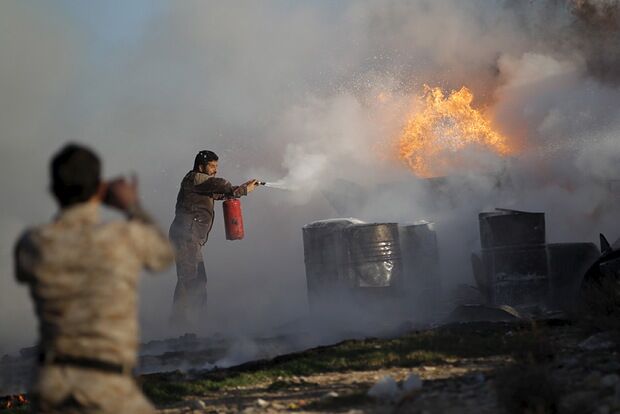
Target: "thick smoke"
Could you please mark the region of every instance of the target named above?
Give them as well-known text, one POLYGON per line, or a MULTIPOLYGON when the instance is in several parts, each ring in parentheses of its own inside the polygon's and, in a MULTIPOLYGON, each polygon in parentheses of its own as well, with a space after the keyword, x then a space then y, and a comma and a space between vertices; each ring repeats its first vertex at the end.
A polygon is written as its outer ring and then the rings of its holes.
POLYGON ((620 80, 620 49, 618 45, 620 41, 620 3, 616 0, 571 0, 572 12, 578 17, 574 25, 573 30, 577 46, 587 59, 589 70, 599 78, 617 85, 620 80))
MULTIPOLYGON (((0 121, 2 132, 3 233, 0 243, 1 288, 0 353, 33 343, 35 330, 29 297, 13 282, 11 249, 20 229, 53 216, 54 206, 47 193, 47 160, 67 139, 88 143, 102 155, 107 177, 135 170, 140 176, 143 201, 165 228, 171 223, 178 184, 199 149, 212 149, 220 155, 221 175, 237 183, 252 177, 284 183, 293 191, 261 188, 243 200, 247 237, 242 242, 225 242, 219 216, 205 252, 209 282, 209 311, 204 320, 205 332, 225 331, 250 336, 302 317, 307 312, 301 227, 308 222, 347 214, 366 220, 409 222, 426 217, 437 222, 445 287, 461 282, 472 283, 466 257, 478 246, 477 212, 497 206, 546 212, 550 241, 593 240, 600 230, 615 239, 620 233, 612 208, 619 206, 609 192, 618 176, 620 95, 617 82, 619 56, 618 1, 478 1, 286 2, 144 2, 128 11, 122 2, 102 2, 100 13, 85 11, 79 2, 68 1, 53 9, 45 2, 3 1, 0 12, 0 121), (423 84, 451 89, 468 86, 485 112, 520 151, 509 161, 472 149, 467 154, 486 170, 454 172, 438 186, 429 186, 415 178, 394 155, 394 145, 409 114, 420 108, 423 84), (115 27, 121 14, 126 27, 115 27)), ((175 278, 173 271, 145 280, 142 287, 142 327, 147 338, 172 334, 161 321, 167 319, 175 278)))

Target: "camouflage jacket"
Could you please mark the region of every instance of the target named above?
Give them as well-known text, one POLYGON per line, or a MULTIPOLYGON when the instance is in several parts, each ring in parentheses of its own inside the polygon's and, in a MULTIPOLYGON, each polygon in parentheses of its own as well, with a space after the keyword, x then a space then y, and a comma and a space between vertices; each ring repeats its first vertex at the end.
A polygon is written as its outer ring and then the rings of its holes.
POLYGON ((247 195, 247 186, 234 186, 228 181, 222 178, 209 176, 201 172, 189 171, 183 179, 178 194, 175 211, 175 218, 170 229, 170 238, 174 240, 192 240, 202 244, 206 242, 214 220, 214 200, 220 200, 247 195))
POLYGON ((17 280, 28 285, 33 298, 39 322, 40 338, 39 348, 44 354, 80 358, 91 358, 131 367, 135 365, 138 345, 137 298, 138 278, 143 268, 157 271, 162 270, 173 262, 173 251, 167 239, 146 215, 140 214, 140 219, 121 220, 104 223, 100 221, 98 203, 83 203, 63 210, 53 222, 26 231, 18 241, 15 251, 15 267, 17 280))

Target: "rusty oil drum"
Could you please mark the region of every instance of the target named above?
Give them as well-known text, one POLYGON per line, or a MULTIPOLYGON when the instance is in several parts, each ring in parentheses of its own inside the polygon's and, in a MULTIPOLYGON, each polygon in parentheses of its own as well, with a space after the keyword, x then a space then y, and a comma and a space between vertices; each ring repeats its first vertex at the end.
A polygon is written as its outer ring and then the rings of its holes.
POLYGON ((471 261, 480 290, 485 296, 488 303, 496 305, 525 306, 545 305, 549 291, 549 269, 546 242, 545 217, 543 213, 501 209, 491 212, 484 212, 479 214, 480 239, 482 248, 479 254, 474 254, 471 261))

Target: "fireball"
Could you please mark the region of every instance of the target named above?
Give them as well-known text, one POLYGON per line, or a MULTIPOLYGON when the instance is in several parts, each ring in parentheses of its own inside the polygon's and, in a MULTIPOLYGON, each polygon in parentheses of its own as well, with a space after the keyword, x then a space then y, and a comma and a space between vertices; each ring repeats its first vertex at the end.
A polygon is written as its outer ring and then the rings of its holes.
POLYGON ((491 152, 502 157, 509 155, 515 151, 509 145, 507 138, 494 130, 490 121, 479 111, 472 107, 473 95, 466 86, 457 91, 452 91, 447 97, 439 87, 432 88, 425 85, 422 110, 411 115, 400 136, 398 147, 399 157, 418 177, 430 177, 442 175, 457 168, 464 169, 476 161, 462 156, 466 151, 475 148, 491 152))

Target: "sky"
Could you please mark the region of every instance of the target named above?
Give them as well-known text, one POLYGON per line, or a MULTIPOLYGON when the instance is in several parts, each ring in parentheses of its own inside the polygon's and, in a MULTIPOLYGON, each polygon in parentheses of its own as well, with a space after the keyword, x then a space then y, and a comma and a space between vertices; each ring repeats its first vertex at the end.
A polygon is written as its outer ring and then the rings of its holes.
MULTIPOLYGON (((220 175, 237 184, 253 177, 270 181, 282 180, 297 191, 261 188, 242 200, 247 237, 235 243, 224 240, 220 214, 205 252, 210 300, 203 331, 251 335, 303 317, 307 311, 301 230, 303 224, 347 214, 369 221, 411 222, 423 218, 437 222, 444 287, 472 282, 468 255, 478 247, 477 212, 499 207, 546 212, 549 241, 594 241, 600 231, 615 240, 620 234, 615 214, 618 195, 610 191, 618 180, 620 118, 618 0, 550 0, 532 3, 511 0, 433 1, 252 1, 230 2, 145 0, 93 2, 71 1, 6 0, 0 4, 0 176, 3 189, 0 246, 0 355, 35 343, 36 323, 27 289, 14 283, 11 255, 14 241, 25 228, 49 220, 57 210, 47 191, 49 157, 65 143, 73 140, 93 147, 103 159, 105 178, 135 172, 140 176, 142 202, 166 231, 173 218, 177 188, 198 150, 211 149, 220 155, 220 175), (446 193, 430 193, 392 151, 407 118, 421 108, 424 84, 451 90, 466 86, 475 94, 474 102, 521 151, 509 160, 474 148, 463 154, 486 171, 450 170, 446 193), (360 191, 364 195, 342 211, 330 204, 327 193, 343 198, 360 191)), ((145 339, 174 334, 161 321, 167 319, 175 280, 173 270, 143 280, 141 288, 141 323, 145 339)))

